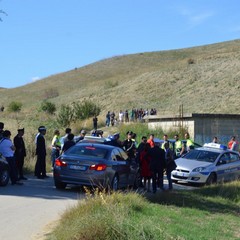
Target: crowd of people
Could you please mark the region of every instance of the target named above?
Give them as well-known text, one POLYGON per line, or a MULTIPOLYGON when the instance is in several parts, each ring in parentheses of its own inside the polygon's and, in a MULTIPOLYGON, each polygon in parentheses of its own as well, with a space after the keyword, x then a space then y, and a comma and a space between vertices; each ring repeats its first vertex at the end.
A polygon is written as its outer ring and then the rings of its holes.
POLYGON ((106 126, 113 126, 119 124, 117 123, 121 123, 126 122, 124 123, 142 121, 145 115, 146 116, 151 115, 155 115, 157 114, 157 110, 155 108, 147 109, 139 108, 141 109, 134 109, 128 110, 128 109, 124 111, 122 110, 119 111, 119 113, 115 113, 113 110, 112 112, 108 111, 106 115, 106 126))
MULTIPOLYGON (((140 168, 142 186, 146 191, 155 193, 158 188, 165 190, 163 182, 164 171, 168 180, 168 190, 172 190, 173 187, 171 177, 171 172, 176 168, 175 159, 194 148, 194 142, 191 140, 188 132, 185 133, 185 145, 179 138, 178 134, 174 135, 175 141, 175 145, 174 149, 171 149, 168 135, 164 134, 162 140, 160 141, 154 137, 154 134, 150 134, 148 138, 143 135, 139 144, 136 142, 136 134, 129 130, 126 134, 126 139, 121 142, 119 133, 114 134, 109 137, 110 141, 106 142, 108 144, 122 148, 127 154, 130 160, 135 161, 139 164, 140 168)), ((16 135, 11 141, 11 132, 8 130, 4 130, 4 123, 0 121, 0 152, 6 159, 9 165, 11 185, 22 185, 21 180, 27 180, 23 172, 24 160, 26 156, 26 150, 23 137, 24 133, 24 128, 19 128, 16 135)), ((78 142, 84 139, 87 132, 84 130, 80 130, 79 135, 75 137, 70 128, 66 128, 64 136, 60 137, 60 131, 56 129, 51 142, 51 156, 52 168, 56 159, 69 148, 78 142)), ((35 137, 36 151, 36 162, 34 172, 35 176, 40 179, 48 178, 46 171, 46 157, 47 153, 45 140, 46 128, 45 126, 40 126, 35 137)), ((228 144, 228 149, 238 151, 239 145, 235 136, 232 136, 228 144)), ((103 137, 103 131, 94 129, 92 136, 103 137)), ((214 137, 213 142, 218 144, 218 138, 214 137)))

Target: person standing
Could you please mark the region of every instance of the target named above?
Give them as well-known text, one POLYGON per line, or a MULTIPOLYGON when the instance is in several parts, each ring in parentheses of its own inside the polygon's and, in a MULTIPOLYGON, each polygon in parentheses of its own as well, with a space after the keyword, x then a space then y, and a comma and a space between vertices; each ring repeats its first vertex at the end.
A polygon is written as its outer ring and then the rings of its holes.
POLYGON ((169 143, 167 141, 164 145, 165 153, 166 169, 166 173, 168 181, 168 186, 169 190, 172 190, 173 186, 172 185, 171 173, 175 168, 176 170, 176 164, 173 157, 173 153, 172 151, 169 147, 169 143))
POLYGON ((140 172, 141 170, 141 176, 143 179, 143 184, 144 190, 147 190, 147 192, 150 192, 150 186, 152 173, 150 169, 150 163, 151 159, 149 154, 148 152, 150 148, 151 148, 149 143, 146 143, 144 146, 144 148, 142 152, 141 150, 140 157, 140 163, 141 167, 140 172))
POLYGON ((61 146, 61 150, 64 144, 67 140, 68 134, 71 133, 72 129, 71 131, 71 128, 66 128, 65 131, 65 135, 60 138, 61 146))
POLYGON ((7 161, 9 165, 9 170, 10 174, 11 184, 13 185, 18 184, 16 185, 20 185, 24 184, 18 181, 17 170, 16 160, 14 156, 15 147, 10 138, 11 137, 11 133, 9 130, 5 130, 3 133, 3 137, 0 141, 0 151, 7 161))
POLYGON ((235 151, 238 151, 239 149, 239 144, 236 139, 236 136, 232 136, 230 141, 228 143, 228 149, 235 151))
POLYGON ((57 128, 54 132, 54 138, 53 136, 51 147, 52 147, 51 156, 52 167, 54 167, 55 159, 59 157, 61 148, 60 133, 60 132, 57 128))
POLYGON ((111 115, 109 110, 106 115, 106 126, 109 127, 110 123, 110 119, 111 115))
POLYGON ((74 134, 70 133, 69 135, 68 133, 68 137, 66 142, 65 142, 63 147, 61 153, 62 154, 66 151, 71 147, 75 145, 76 143, 74 139, 74 134))
POLYGON ((37 138, 36 148, 37 162, 36 160, 35 171, 35 176, 40 179, 46 178, 48 177, 46 174, 46 150, 45 139, 44 137, 46 133, 46 129, 45 126, 40 126, 38 129, 39 134, 37 138))
POLYGON ((83 128, 81 131, 80 129, 80 135, 75 137, 74 136, 74 141, 77 143, 83 140, 86 134, 86 132, 83 128))
POLYGON ((153 193, 156 193, 157 188, 157 184, 161 190, 164 190, 163 176, 163 172, 165 167, 165 151, 160 147, 156 145, 155 145, 149 149, 149 154, 151 159, 150 162, 150 169, 152 173, 152 187, 153 193))
POLYGON ((193 149, 194 149, 194 143, 190 138, 190 136, 188 132, 186 132, 184 136, 186 140, 186 151, 185 149, 183 150, 188 152, 193 149))
POLYGON ((213 143, 218 143, 218 138, 215 136, 214 135, 212 142, 213 143))
POLYGON ((155 145, 154 140, 154 134, 150 134, 150 136, 148 140, 146 141, 149 143, 152 149, 155 145))
POLYGON ((174 158, 178 158, 182 156, 180 155, 182 155, 184 150, 182 142, 179 138, 179 135, 177 134, 174 136, 175 140, 175 149, 174 158))
POLYGON ((2 122, 0 122, 0 141, 3 137, 4 127, 4 123, 2 122))
POLYGON ((128 131, 127 134, 127 139, 123 141, 123 148, 127 154, 130 160, 133 159, 135 159, 136 148, 135 143, 132 139, 132 135, 133 133, 132 131, 128 131))
POLYGON ((18 174, 18 179, 21 180, 27 180, 27 179, 23 174, 24 159, 26 156, 26 150, 24 141, 23 137, 24 133, 24 128, 20 129, 18 129, 18 133, 17 134, 14 138, 13 141, 15 148, 14 156, 15 156, 17 166, 18 174))
POLYGON ((93 129, 96 130, 97 130, 98 119, 96 115, 93 117, 93 129))

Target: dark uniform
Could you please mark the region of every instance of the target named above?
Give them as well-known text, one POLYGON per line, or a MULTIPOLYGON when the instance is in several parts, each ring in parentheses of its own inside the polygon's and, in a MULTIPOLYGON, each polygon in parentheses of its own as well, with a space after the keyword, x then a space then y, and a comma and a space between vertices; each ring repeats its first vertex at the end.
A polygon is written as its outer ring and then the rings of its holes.
POLYGON ((35 167, 35 176, 37 176, 39 178, 43 178, 47 177, 46 172, 46 149, 45 140, 44 136, 46 132, 46 128, 43 126, 42 126, 38 128, 40 134, 37 136, 36 147, 36 151, 37 159, 35 167))
POLYGON ((123 143, 122 148, 123 146, 123 148, 126 152, 127 153, 129 158, 131 159, 135 159, 136 146, 134 141, 131 139, 126 139, 123 143))
POLYGON ((157 189, 157 183, 159 186, 159 188, 163 190, 164 189, 163 180, 163 173, 165 166, 165 151, 161 148, 157 146, 153 146, 155 147, 149 149, 149 154, 151 158, 150 163, 150 169, 152 172, 152 183, 153 193, 155 193, 157 189))
POLYGON ((14 154, 16 161, 18 172, 18 178, 23 180, 27 180, 28 179, 23 176, 23 171, 24 159, 26 156, 26 150, 24 141, 22 136, 24 132, 24 129, 18 129, 18 134, 15 136, 13 140, 15 148, 16 148, 14 154))

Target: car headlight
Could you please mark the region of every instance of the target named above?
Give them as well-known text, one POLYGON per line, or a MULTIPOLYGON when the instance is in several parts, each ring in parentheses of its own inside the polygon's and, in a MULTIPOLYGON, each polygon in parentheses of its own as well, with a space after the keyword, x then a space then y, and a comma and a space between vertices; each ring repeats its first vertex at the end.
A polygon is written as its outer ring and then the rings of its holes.
POLYGON ((193 168, 192 172, 201 172, 205 170, 207 168, 203 167, 198 167, 194 169, 193 168))

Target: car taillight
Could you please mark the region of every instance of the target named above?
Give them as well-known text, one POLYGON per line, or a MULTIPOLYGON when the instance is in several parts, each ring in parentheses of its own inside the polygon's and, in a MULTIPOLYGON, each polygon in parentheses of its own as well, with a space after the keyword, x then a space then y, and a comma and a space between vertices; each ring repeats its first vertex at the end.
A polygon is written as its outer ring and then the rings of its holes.
POLYGON ((92 165, 88 168, 91 170, 100 171, 104 171, 107 167, 107 165, 105 164, 95 164, 97 165, 92 165))
POLYGON ((62 167, 66 167, 67 165, 67 163, 63 161, 59 158, 58 157, 55 161, 55 166, 62 167))

